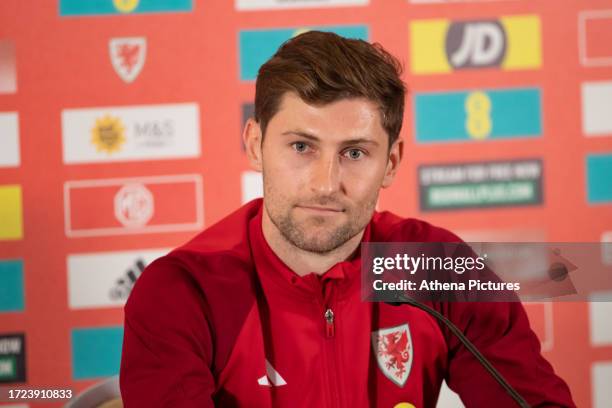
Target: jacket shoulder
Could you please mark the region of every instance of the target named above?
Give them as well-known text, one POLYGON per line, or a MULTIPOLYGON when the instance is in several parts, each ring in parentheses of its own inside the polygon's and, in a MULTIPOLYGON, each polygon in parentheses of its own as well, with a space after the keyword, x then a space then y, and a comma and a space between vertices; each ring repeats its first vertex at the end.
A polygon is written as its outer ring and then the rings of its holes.
POLYGON ((259 211, 258 202, 251 202, 202 232, 188 242, 148 265, 138 279, 125 307, 126 316, 133 321, 174 331, 189 332, 190 328, 198 327, 211 335, 204 343, 215 353, 210 352, 212 370, 216 375, 225 365, 232 347, 251 309, 256 303, 256 286, 254 269, 248 237, 249 222, 259 211))
POLYGON ((249 226, 250 222, 253 218, 257 217, 262 205, 262 200, 258 199, 252 201, 236 210, 200 233, 186 243, 175 249, 170 253, 176 255, 180 254, 185 255, 190 254, 204 256, 213 256, 221 254, 225 256, 232 256, 247 260, 250 258, 250 252, 248 234, 249 226))

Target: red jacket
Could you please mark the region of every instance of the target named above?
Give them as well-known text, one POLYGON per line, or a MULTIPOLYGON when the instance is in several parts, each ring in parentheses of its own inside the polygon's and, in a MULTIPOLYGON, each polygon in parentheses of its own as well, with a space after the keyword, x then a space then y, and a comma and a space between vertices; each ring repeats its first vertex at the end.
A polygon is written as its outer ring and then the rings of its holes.
MULTIPOLYGON (((197 236, 191 241, 152 263, 140 277, 125 307, 125 329, 120 377, 121 392, 126 407, 366 407, 394 407, 403 401, 417 408, 435 407, 442 380, 446 379, 451 389, 457 392, 467 407, 515 407, 514 402, 449 331, 424 312, 408 305, 397 306, 360 301, 360 259, 338 263, 323 275, 298 276, 277 257, 264 239, 261 224, 262 201, 256 199, 197 236)), ((522 395, 532 405, 574 407, 569 390, 540 353, 540 346, 520 303, 429 303, 458 326, 522 395)), ((388 212, 376 212, 364 233, 363 241, 394 241, 439 242, 460 240, 454 234, 421 221, 400 218, 388 212)))

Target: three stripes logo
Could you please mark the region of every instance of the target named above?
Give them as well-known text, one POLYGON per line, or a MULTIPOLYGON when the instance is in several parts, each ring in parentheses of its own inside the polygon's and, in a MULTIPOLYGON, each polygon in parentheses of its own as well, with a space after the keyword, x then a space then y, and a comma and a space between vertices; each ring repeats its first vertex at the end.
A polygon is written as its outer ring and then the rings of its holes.
POLYGON ((67 259, 68 281, 68 303, 71 309, 92 309, 122 307, 129 296, 136 282, 140 277, 147 265, 168 253, 169 249, 159 248, 124 251, 73 254, 68 255, 67 259))
POLYGON ((115 286, 112 287, 109 293, 110 298, 113 300, 126 300, 128 297, 136 281, 141 274, 144 270, 146 266, 145 262, 142 258, 138 258, 132 268, 128 269, 126 273, 120 278, 116 281, 115 286))

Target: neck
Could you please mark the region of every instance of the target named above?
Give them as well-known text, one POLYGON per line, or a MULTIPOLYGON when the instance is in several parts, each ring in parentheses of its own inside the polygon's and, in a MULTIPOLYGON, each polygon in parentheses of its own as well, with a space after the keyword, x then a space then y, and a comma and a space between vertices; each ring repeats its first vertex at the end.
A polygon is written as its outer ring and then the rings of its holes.
POLYGON ((285 238, 272 221, 264 208, 262 212, 262 227, 264 238, 275 254, 292 270, 301 277, 310 273, 314 273, 318 275, 322 275, 337 263, 349 259, 357 249, 363 236, 365 229, 360 232, 339 247, 329 252, 322 254, 303 250, 295 246, 285 238))

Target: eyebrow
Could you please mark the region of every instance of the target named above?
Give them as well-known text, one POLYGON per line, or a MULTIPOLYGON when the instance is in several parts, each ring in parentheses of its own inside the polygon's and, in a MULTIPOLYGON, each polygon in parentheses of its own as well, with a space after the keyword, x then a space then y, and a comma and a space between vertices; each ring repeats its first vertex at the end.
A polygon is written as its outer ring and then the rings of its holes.
MULTIPOLYGON (((281 135, 294 135, 306 138, 307 139, 318 142, 322 139, 310 133, 298 130, 290 130, 282 133, 281 135)), ((370 144, 376 146, 380 144, 376 141, 371 139, 365 138, 357 138, 355 139, 351 139, 343 141, 341 145, 347 146, 345 145, 361 144, 370 144)))

